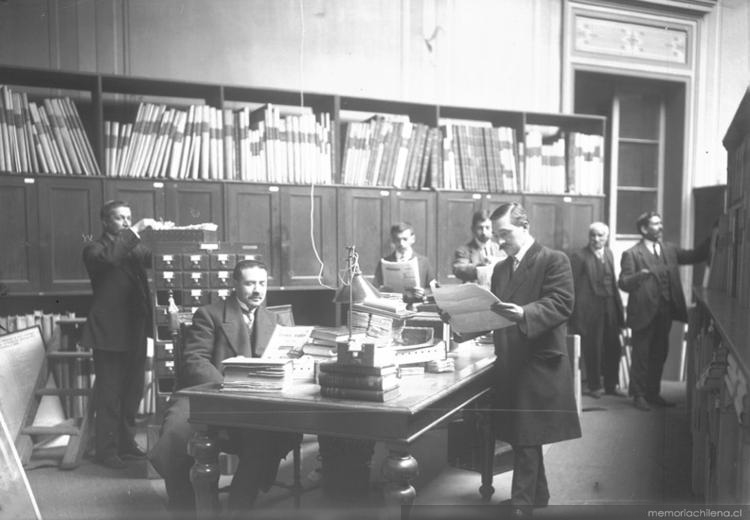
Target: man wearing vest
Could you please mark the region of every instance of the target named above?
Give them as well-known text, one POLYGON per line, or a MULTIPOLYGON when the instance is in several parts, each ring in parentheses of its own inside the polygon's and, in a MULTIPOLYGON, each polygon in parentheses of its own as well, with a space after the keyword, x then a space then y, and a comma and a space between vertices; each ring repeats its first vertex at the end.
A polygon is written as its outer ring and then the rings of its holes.
POLYGON ((643 239, 622 254, 621 271, 618 283, 620 288, 629 293, 626 325, 632 329, 632 359, 631 363, 629 393, 633 398, 635 408, 648 412, 651 405, 662 407, 675 406, 660 396, 660 386, 664 363, 667 359, 669 336, 672 320, 687 321, 686 303, 679 276, 678 265, 700 263, 708 258, 709 244, 708 239, 694 250, 686 250, 667 242, 662 242, 663 228, 662 219, 659 213, 651 211, 639 215, 636 224, 643 239))
MULTIPOLYGON (((222 384, 221 361, 233 356, 261 357, 277 323, 275 315, 267 310, 264 304, 268 274, 265 264, 252 260, 243 260, 236 265, 233 272, 234 292, 225 300, 201 307, 194 313, 192 325, 187 329, 177 389, 209 382, 222 384)), ((239 465, 231 483, 228 504, 231 511, 240 514, 252 506, 260 490, 267 491, 274 482, 280 461, 302 440, 300 434, 238 429, 229 429, 227 445, 221 445, 221 450, 239 454, 239 465)), ((187 454, 187 445, 194 432, 189 422, 189 401, 183 397, 173 396, 165 416, 159 440, 154 449, 151 460, 156 470, 164 477, 170 509, 178 514, 190 515, 196 505, 189 474, 194 459, 187 454)))

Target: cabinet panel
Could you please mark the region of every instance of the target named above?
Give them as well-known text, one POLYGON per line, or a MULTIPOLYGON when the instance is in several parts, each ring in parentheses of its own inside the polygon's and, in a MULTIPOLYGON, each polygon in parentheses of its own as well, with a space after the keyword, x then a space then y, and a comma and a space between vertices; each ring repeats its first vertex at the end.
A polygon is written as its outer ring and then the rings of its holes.
POLYGON ((168 183, 166 191, 166 218, 173 221, 178 225, 188 225, 212 222, 218 225, 218 235, 220 240, 224 240, 225 232, 223 222, 222 187, 221 183, 168 183))
POLYGON ((227 225, 227 241, 235 243, 256 243, 260 245, 266 263, 269 269, 269 286, 281 286, 280 278, 281 268, 280 248, 279 195, 278 190, 272 191, 266 185, 254 185, 233 184, 225 186, 225 213, 227 225))
POLYGON ((568 251, 586 244, 589 225, 593 222, 603 220, 603 205, 601 197, 573 197, 548 195, 525 195, 524 200, 524 205, 528 213, 530 222, 530 231, 537 241, 546 246, 556 249, 568 251))
POLYGON ((337 265, 336 202, 336 189, 329 187, 315 187, 312 220, 311 211, 310 188, 289 186, 281 187, 281 241, 282 285, 297 286, 320 287, 318 280, 320 269, 320 264, 311 243, 311 225, 313 239, 319 256, 324 263, 323 282, 330 287, 337 287, 337 265))
POLYGON ((562 201, 558 198, 554 197, 534 196, 524 197, 524 206, 527 212, 530 223, 530 233, 541 244, 555 249, 559 249, 559 235, 561 223, 561 212, 559 206, 562 201))
POLYGON ((392 196, 391 211, 391 224, 405 221, 413 225, 416 238, 414 249, 418 252, 428 257, 434 269, 436 269, 437 252, 436 227, 436 194, 432 192, 421 191, 417 192, 395 191, 392 196))
POLYGON ((167 220, 165 210, 165 192, 163 182, 156 182, 148 180, 137 180, 107 179, 104 184, 104 201, 115 200, 121 200, 126 202, 130 205, 134 222, 146 217, 167 220))
POLYGON ((458 281, 452 273, 452 265, 455 249, 470 241, 472 237, 471 220, 474 213, 482 208, 482 202, 480 198, 470 193, 456 192, 443 192, 437 194, 437 256, 434 261, 438 279, 442 283, 457 283, 458 281))
POLYGON ((602 199, 598 198, 592 198, 582 197, 580 198, 575 198, 570 202, 565 202, 562 204, 563 216, 563 222, 561 238, 562 239, 561 248, 566 251, 585 245, 588 240, 588 229, 591 223, 595 221, 603 221, 602 206, 602 199))
POLYGON ((39 273, 39 233, 37 208, 37 191, 35 183, 25 183, 24 179, 2 177, 0 181, 0 240, 4 252, 0 256, 0 282, 6 286, 10 294, 33 292, 38 291, 40 286, 39 273))
POLYGON ((99 213, 102 203, 102 185, 100 179, 72 178, 41 178, 39 182, 40 252, 42 291, 60 293, 71 292, 91 292, 90 283, 82 259, 82 251, 85 239, 98 237, 102 233, 99 213))
POLYGON ((386 190, 366 189, 339 189, 339 247, 338 256, 342 263, 345 256, 345 248, 354 245, 359 256, 359 265, 364 276, 373 281, 375 269, 380 258, 390 253, 390 243, 389 232, 391 224, 391 205, 390 192, 386 190))

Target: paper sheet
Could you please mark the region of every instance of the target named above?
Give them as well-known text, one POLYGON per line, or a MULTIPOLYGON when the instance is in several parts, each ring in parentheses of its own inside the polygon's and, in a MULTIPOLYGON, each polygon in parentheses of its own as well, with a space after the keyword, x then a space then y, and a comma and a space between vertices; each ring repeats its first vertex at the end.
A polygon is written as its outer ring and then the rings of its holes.
POLYGON ((433 295, 439 308, 450 315, 450 324, 454 330, 460 334, 480 332, 504 328, 514 324, 511 321, 493 312, 490 308, 493 303, 501 301, 488 290, 472 283, 448 286, 433 289, 433 295))
POLYGON ((297 351, 302 352, 303 345, 308 342, 314 326, 284 326, 277 323, 267 346, 262 355, 263 359, 288 359, 290 351, 297 351))
POLYGON ((381 258, 381 264, 383 279, 383 286, 394 292, 401 292, 405 289, 419 287, 420 285, 420 277, 417 258, 415 257, 407 261, 399 262, 392 262, 381 258))

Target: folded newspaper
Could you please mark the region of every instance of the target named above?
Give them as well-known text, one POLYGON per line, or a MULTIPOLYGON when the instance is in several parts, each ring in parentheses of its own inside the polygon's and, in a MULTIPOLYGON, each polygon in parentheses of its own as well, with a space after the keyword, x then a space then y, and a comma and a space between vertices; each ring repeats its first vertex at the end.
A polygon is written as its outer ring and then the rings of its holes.
POLYGON ((492 292, 475 284, 467 283, 468 284, 446 286, 433 289, 433 295, 439 308, 450 315, 450 324, 454 331, 460 334, 474 333, 504 328, 514 324, 513 322, 491 310, 492 303, 501 302, 492 292))

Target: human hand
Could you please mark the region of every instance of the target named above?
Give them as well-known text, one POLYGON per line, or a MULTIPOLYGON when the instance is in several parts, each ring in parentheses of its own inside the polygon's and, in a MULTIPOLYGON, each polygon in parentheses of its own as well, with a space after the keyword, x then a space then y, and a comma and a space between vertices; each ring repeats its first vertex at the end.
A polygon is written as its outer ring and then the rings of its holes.
POLYGON ((420 287, 415 287, 413 288, 406 288, 403 293, 407 301, 422 301, 424 297, 425 293, 424 289, 420 287))
POLYGON ((490 309, 497 314, 506 318, 513 322, 519 322, 523 320, 524 316, 524 311, 522 307, 516 304, 508 302, 496 302, 492 304, 490 309))
POLYGON ((439 316, 444 323, 450 324, 451 317, 449 313, 439 308, 437 310, 439 316))

